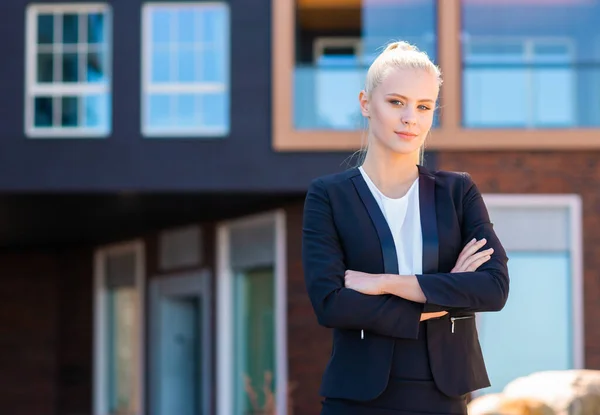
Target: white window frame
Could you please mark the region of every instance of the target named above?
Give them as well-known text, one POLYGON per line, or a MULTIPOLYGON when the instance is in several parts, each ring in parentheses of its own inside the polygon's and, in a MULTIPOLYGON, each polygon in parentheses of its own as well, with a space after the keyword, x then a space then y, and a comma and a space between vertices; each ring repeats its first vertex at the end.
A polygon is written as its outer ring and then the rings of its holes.
POLYGON ((138 371, 137 376, 138 387, 137 404, 139 411, 136 415, 143 415, 145 411, 145 340, 145 326, 146 322, 145 311, 145 255, 144 244, 142 240, 131 241, 102 247, 95 252, 94 263, 94 351, 93 402, 93 415, 105 415, 109 413, 106 403, 107 392, 106 388, 107 384, 106 362, 107 350, 106 343, 107 339, 106 326, 106 269, 105 265, 107 256, 123 253, 132 252, 136 254, 136 265, 135 286, 139 300, 137 312, 139 317, 138 335, 139 343, 139 349, 136 355, 138 371))
POLYGON ((524 194, 484 194, 483 198, 487 207, 545 208, 552 207, 568 209, 569 219, 570 245, 569 249, 572 295, 572 317, 573 337, 572 341, 574 369, 584 369, 585 363, 584 303, 583 264, 583 252, 582 207, 581 196, 574 194, 557 195, 551 194, 528 195, 524 194))
POLYGON ((188 137, 221 138, 229 134, 231 119, 224 128, 204 127, 190 127, 184 128, 178 127, 154 128, 150 127, 148 98, 150 94, 158 92, 178 94, 187 93, 219 92, 230 93, 230 42, 231 16, 229 4, 225 2, 176 2, 172 3, 160 2, 144 3, 142 10, 142 49, 141 60, 142 64, 141 89, 141 127, 142 135, 146 137, 188 137), (227 47, 222 51, 226 60, 225 69, 225 83, 213 82, 191 82, 187 83, 175 82, 154 85, 151 79, 152 73, 152 42, 151 21, 153 9, 161 7, 180 9, 213 8, 217 7, 225 9, 227 15, 226 22, 227 26, 223 42, 227 47))
MULTIPOLYGON (((111 103, 112 79, 112 7, 105 3, 74 3, 64 4, 34 4, 27 7, 26 51, 25 122, 25 133, 28 138, 48 138, 105 137, 111 134, 112 126, 112 107, 111 103), (105 75, 108 81, 104 84, 88 83, 82 82, 37 84, 37 15, 42 14, 64 14, 66 13, 102 13, 105 17, 104 35, 107 51, 104 55, 106 59, 105 75), (89 94, 108 94, 108 110, 109 122, 106 129, 82 126, 72 127, 35 127, 35 109, 34 100, 36 96, 45 95, 53 97, 57 95, 74 95, 80 97, 89 94)), ((59 111, 53 107, 53 118, 60 116, 59 111)), ((80 33, 88 27, 79 26, 80 33)), ((82 48, 81 44, 76 44, 79 53, 82 48)), ((61 48, 53 43, 52 48, 61 48)), ((53 63, 56 72, 57 63, 53 63)), ((54 34, 56 35, 57 29, 55 25, 54 34)), ((78 111, 83 111, 81 104, 78 111)))
POLYGON ((234 331, 232 315, 233 299, 233 277, 230 266, 230 235, 231 227, 242 224, 247 225, 258 225, 262 223, 275 223, 275 338, 275 378, 276 414, 281 415, 287 415, 288 387, 287 323, 287 269, 286 246, 286 217, 284 210, 277 210, 222 223, 217 226, 217 326, 217 393, 217 415, 229 415, 233 414, 234 392, 233 369, 234 346, 233 341, 234 331))

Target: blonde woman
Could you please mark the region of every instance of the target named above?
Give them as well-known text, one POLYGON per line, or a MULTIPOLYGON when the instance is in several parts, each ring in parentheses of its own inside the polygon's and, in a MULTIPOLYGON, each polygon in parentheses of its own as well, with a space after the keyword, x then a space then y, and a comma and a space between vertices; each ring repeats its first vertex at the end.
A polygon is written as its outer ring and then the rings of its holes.
POLYGON ((369 120, 368 143, 363 163, 357 168, 316 179, 310 185, 305 202, 303 232, 303 263, 307 290, 319 323, 333 329, 332 355, 323 377, 320 393, 324 397, 322 415, 367 415, 466 414, 466 396, 470 391, 490 386, 479 344, 474 316, 476 312, 501 310, 507 300, 509 285, 506 254, 494 231, 480 193, 469 174, 427 170, 420 162, 424 144, 431 127, 441 84, 441 73, 424 52, 405 42, 397 42, 387 46, 369 68, 365 86, 359 97, 362 114, 369 120))

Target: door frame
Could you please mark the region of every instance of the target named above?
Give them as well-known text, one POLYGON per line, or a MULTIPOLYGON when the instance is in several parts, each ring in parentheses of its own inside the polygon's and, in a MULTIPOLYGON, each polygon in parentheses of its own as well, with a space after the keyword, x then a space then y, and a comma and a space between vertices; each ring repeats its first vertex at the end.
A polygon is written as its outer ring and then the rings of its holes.
MULTIPOLYGON (((202 362, 202 392, 202 404, 201 408, 202 414, 210 414, 212 407, 212 377, 212 331, 211 320, 212 311, 211 272, 205 269, 166 275, 156 276, 149 281, 149 355, 148 388, 149 396, 158 396, 158 384, 160 369, 158 362, 160 357, 160 346, 161 329, 159 309, 161 298, 171 296, 196 296, 201 298, 202 315, 201 326, 202 362)), ((149 409, 148 414, 157 415, 153 400, 149 400, 148 405, 149 409)))
POLYGON ((277 209, 218 223, 217 229, 216 275, 217 323, 217 349, 216 353, 217 361, 217 415, 231 415, 233 411, 233 372, 234 340, 232 310, 233 277, 230 265, 230 250, 231 228, 237 226, 250 226, 267 223, 273 224, 275 231, 274 267, 275 275, 275 374, 276 413, 280 415, 286 415, 288 411, 288 365, 287 332, 287 226, 285 210, 277 209))
POLYGON ((93 349, 93 415, 103 415, 108 413, 106 398, 107 394, 107 344, 106 321, 106 290, 105 286, 106 274, 106 268, 105 261, 108 256, 122 253, 131 252, 135 254, 135 287, 139 299, 136 308, 139 323, 137 329, 136 337, 138 342, 135 375, 134 373, 136 414, 141 415, 145 414, 145 387, 144 383, 145 369, 145 329, 146 320, 145 311, 145 278, 146 274, 145 263, 145 248, 144 241, 140 239, 117 243, 96 248, 94 254, 93 319, 94 317, 93 349))

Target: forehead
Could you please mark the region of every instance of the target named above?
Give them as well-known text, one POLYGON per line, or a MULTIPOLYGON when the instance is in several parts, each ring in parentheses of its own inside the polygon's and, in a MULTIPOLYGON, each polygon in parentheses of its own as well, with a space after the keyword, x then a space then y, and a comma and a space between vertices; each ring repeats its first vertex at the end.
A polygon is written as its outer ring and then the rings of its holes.
POLYGON ((438 81, 435 74, 423 69, 403 68, 394 68, 388 72, 378 87, 380 93, 385 95, 394 93, 402 95, 408 98, 421 99, 430 99, 436 101, 439 90, 438 81))

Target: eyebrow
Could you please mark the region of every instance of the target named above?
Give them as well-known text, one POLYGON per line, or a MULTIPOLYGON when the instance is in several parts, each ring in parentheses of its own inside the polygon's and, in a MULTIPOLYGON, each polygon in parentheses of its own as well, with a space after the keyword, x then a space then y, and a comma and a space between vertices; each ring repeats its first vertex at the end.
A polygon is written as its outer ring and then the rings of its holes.
MULTIPOLYGON (((401 98, 405 100, 408 100, 408 98, 400 94, 394 93, 388 93, 390 94, 386 94, 386 96, 395 96, 401 98)), ((434 103, 434 100, 426 98, 422 99, 420 99, 416 102, 425 102, 434 103)))

